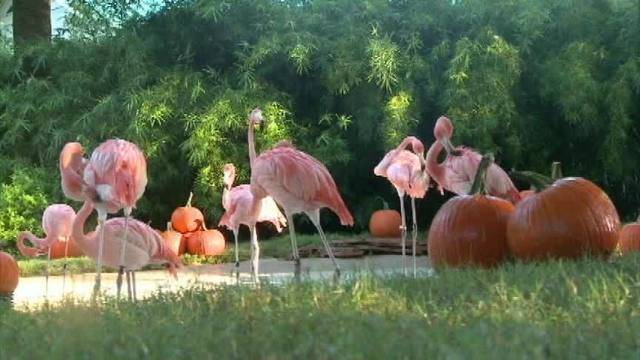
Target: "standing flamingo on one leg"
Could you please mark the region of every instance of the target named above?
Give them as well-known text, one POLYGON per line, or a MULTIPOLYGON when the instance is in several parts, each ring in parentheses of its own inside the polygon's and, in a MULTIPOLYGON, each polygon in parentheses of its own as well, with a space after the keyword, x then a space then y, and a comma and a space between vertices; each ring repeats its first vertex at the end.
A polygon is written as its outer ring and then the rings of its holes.
MULTIPOLYGON (((103 225, 107 217, 107 213, 115 213, 123 208, 125 216, 125 233, 128 228, 126 220, 130 218, 131 212, 138 200, 144 192, 147 183, 146 160, 143 154, 135 144, 121 139, 110 139, 98 146, 93 152, 83 172, 84 190, 94 203, 98 214, 99 225, 103 225)), ((100 230, 100 244, 97 261, 95 293, 99 291, 100 287, 102 260, 102 248, 104 231, 100 230)), ((121 239, 121 259, 124 261, 128 236, 124 235, 121 239)), ((117 283, 119 296, 122 283, 122 276, 125 268, 123 264, 119 269, 117 283)))
POLYGON ((253 205, 253 195, 251 192, 250 185, 245 184, 232 187, 236 174, 235 166, 231 163, 224 165, 223 174, 223 179, 225 186, 222 197, 222 204, 225 210, 225 213, 220 220, 219 226, 224 226, 232 230, 235 242, 236 276, 238 276, 239 259, 238 256, 238 231, 241 223, 249 227, 251 234, 252 249, 251 254, 251 263, 254 280, 258 280, 259 252, 259 248, 257 237, 256 223, 266 221, 271 222, 276 228, 279 233, 287 225, 285 217, 277 206, 274 200, 269 196, 264 197, 261 201, 260 211, 255 218, 251 212, 253 205))
MULTIPOLYGON (((42 222, 42 227, 46 236, 42 239, 38 238, 30 232, 24 231, 19 234, 17 240, 17 246, 20 252, 25 256, 34 257, 43 253, 47 253, 47 261, 45 277, 45 294, 48 295, 48 285, 51 255, 51 251, 53 244, 57 241, 61 241, 65 242, 65 266, 69 242, 71 238, 73 222, 76 216, 75 211, 69 206, 65 204, 54 204, 47 207, 43 213, 42 222), (25 245, 24 240, 27 240, 36 247, 29 247, 25 245)), ((64 292, 64 285, 66 278, 66 265, 63 277, 63 294, 64 292)))
MULTIPOLYGON (((434 130, 435 141, 428 151, 426 159, 426 168, 430 176, 438 183, 441 193, 444 189, 460 195, 469 193, 482 156, 473 150, 462 146, 454 148, 450 140, 453 133, 453 125, 447 117, 442 116, 437 120, 434 130), (438 157, 444 148, 448 154, 442 163, 438 163, 438 157)), ((505 171, 496 164, 491 164, 486 175, 486 182, 487 192, 491 195, 506 199, 514 203, 520 202, 520 195, 517 189, 505 171)))
MULTIPOLYGON (((146 265, 153 263, 168 264, 168 270, 173 276, 177 277, 176 269, 182 266, 180 259, 165 243, 161 235, 148 225, 138 220, 120 217, 110 219, 99 224, 95 231, 89 234, 84 234, 84 226, 87 219, 93 211, 94 205, 90 200, 86 200, 82 207, 78 212, 73 224, 73 237, 80 249, 88 256, 97 261, 101 261, 105 266, 113 268, 124 268, 127 272, 127 280, 131 277, 132 290, 134 301, 136 296, 135 271, 146 265), (129 245, 123 260, 121 254, 122 242, 124 237, 129 245)), ((131 290, 128 297, 132 297, 131 290)))
POLYGON ((353 218, 340 195, 335 183, 325 166, 313 157, 296 149, 289 142, 281 142, 272 149, 265 152, 256 157, 253 129, 256 124, 260 124, 263 120, 261 109, 256 108, 251 112, 249 120, 248 140, 251 169, 251 191, 254 197, 253 214, 259 214, 263 198, 270 195, 284 210, 290 230, 296 277, 300 275, 300 261, 292 216, 297 213, 305 213, 317 229, 328 255, 332 260, 337 276, 340 272, 340 268, 320 224, 320 209, 327 207, 339 216, 342 225, 353 226, 353 218))
POLYGON ((398 147, 388 152, 382 160, 374 169, 374 174, 378 176, 386 177, 392 184, 395 188, 400 199, 402 223, 401 229, 402 235, 402 248, 403 270, 406 276, 406 224, 404 202, 404 197, 407 193, 411 199, 413 225, 412 232, 413 274, 415 278, 417 272, 416 255, 417 229, 417 223, 415 203, 415 199, 424 197, 428 189, 429 181, 429 177, 424 168, 424 145, 420 140, 410 135, 404 139, 398 147), (409 145, 411 145, 413 152, 406 150, 409 145))

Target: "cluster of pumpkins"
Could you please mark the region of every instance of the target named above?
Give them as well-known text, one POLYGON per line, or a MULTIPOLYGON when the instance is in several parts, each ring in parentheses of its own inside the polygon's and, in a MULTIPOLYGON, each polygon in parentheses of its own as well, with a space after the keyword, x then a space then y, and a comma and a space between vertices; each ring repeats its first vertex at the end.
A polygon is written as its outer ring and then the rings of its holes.
MULTIPOLYGON (((442 206, 432 221, 427 240, 429 257, 433 266, 469 266, 492 267, 512 258, 524 261, 538 261, 550 259, 573 259, 588 255, 604 257, 610 255, 617 247, 623 254, 640 250, 640 216, 637 222, 628 224, 620 229, 620 220, 614 205, 606 193, 596 185, 587 179, 576 177, 561 178, 559 163, 554 163, 553 183, 540 186, 539 191, 525 190, 520 193, 523 200, 516 205, 496 197, 478 194, 453 197, 442 206)), ((389 209, 385 202, 384 209, 373 212, 369 224, 369 230, 373 237, 400 237, 401 216, 398 211, 389 209)))
MULTIPOLYGON (((574 259, 585 256, 607 257, 618 247, 622 253, 640 250, 640 224, 628 224, 621 229, 617 210, 607 194, 595 184, 585 178, 555 176, 544 183, 538 182, 536 192, 521 193, 522 200, 515 205, 505 200, 491 196, 478 194, 453 197, 441 207, 432 222, 427 239, 430 261, 435 266, 473 266, 490 267, 500 264, 511 257, 524 261, 542 261, 550 259, 574 259)), ((554 173, 560 174, 558 162, 557 169, 554 173)))
POLYGON ((166 245, 177 254, 180 255, 187 253, 195 255, 215 256, 223 254, 225 249, 225 239, 222 233, 214 229, 207 229, 205 225, 203 213, 195 207, 191 206, 191 201, 194 194, 190 194, 189 198, 185 206, 176 208, 171 215, 171 221, 167 223, 167 230, 161 233, 166 245))

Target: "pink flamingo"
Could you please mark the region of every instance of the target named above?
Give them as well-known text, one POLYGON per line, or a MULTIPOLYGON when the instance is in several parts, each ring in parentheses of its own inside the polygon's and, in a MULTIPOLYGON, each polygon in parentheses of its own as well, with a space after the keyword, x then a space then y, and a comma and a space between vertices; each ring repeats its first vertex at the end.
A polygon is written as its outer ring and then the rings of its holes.
POLYGON ((45 233, 45 238, 39 238, 28 231, 24 231, 19 234, 17 240, 17 246, 19 250, 24 256, 33 257, 46 253, 47 255, 47 263, 45 277, 45 293, 48 294, 48 283, 51 255, 51 247, 57 241, 62 241, 66 242, 65 255, 65 261, 63 277, 63 294, 66 280, 66 255, 68 250, 68 246, 72 233, 72 225, 77 213, 69 206, 65 204, 52 204, 45 209, 42 218, 42 227, 45 233), (27 240, 36 247, 29 247, 25 245, 24 240, 27 240))
POLYGON ((415 203, 415 198, 424 198, 429 186, 429 177, 425 170, 424 149, 423 143, 418 139, 410 135, 404 139, 399 146, 388 152, 382 160, 374 169, 374 174, 378 176, 386 177, 392 184, 395 188, 400 199, 402 224, 401 228, 402 234, 402 248, 403 268, 406 276, 406 259, 405 255, 406 237, 406 226, 404 202, 404 197, 407 193, 411 199, 413 224, 412 231, 412 243, 413 273, 415 278, 417 272, 416 255, 417 229, 417 223, 415 203), (410 144, 413 152, 405 150, 410 144))
POLYGON ((316 159, 309 155, 296 149, 288 142, 281 142, 272 149, 265 152, 256 157, 253 129, 256 124, 260 124, 263 120, 261 109, 256 108, 251 112, 249 121, 248 140, 251 169, 251 191, 254 197, 253 214, 259 214, 262 203, 262 199, 269 195, 284 209, 290 232, 295 268, 296 278, 300 274, 300 261, 292 215, 298 213, 305 213, 317 229, 328 255, 334 264, 336 275, 340 275, 340 269, 320 224, 320 209, 327 207, 339 216, 342 225, 353 226, 353 218, 340 195, 335 183, 325 166, 316 159))
MULTIPOLYGON (((146 160, 143 154, 135 144, 121 139, 110 139, 98 146, 93 152, 83 171, 83 193, 92 200, 98 213, 98 221, 100 228, 105 229, 101 226, 106 221, 107 213, 115 213, 122 209, 124 210, 125 219, 129 219, 133 208, 144 192, 147 183, 146 160)), ((97 260, 95 294, 99 291, 100 287, 102 260, 102 248, 104 231, 100 231, 100 243, 97 260)), ((121 238, 121 259, 123 263, 119 270, 117 283, 119 295, 121 287, 127 241, 128 237, 126 235, 121 238)), ((125 233, 128 228, 125 220, 125 233)), ((68 174, 63 173, 63 177, 68 174)))
POLYGON ((133 300, 136 296, 135 279, 135 271, 150 263, 167 264, 170 273, 177 278, 177 268, 183 266, 178 256, 167 246, 159 233, 146 224, 138 220, 119 217, 110 219, 98 225, 95 232, 84 234, 84 226, 87 219, 93 211, 94 205, 90 200, 86 200, 77 215, 73 223, 72 234, 79 248, 88 256, 95 260, 100 259, 107 267, 116 268, 124 268, 126 272, 129 294, 130 299, 133 286, 133 300), (122 242, 125 237, 128 244, 128 250, 123 259, 121 255, 122 242), (101 244, 98 237, 103 237, 101 244))
POLYGON ((274 200, 269 196, 264 197, 261 201, 260 211, 255 218, 251 212, 254 200, 251 192, 250 185, 245 184, 232 187, 235 179, 236 173, 235 166, 229 163, 224 165, 223 172, 223 179, 225 186, 222 198, 222 203, 225 213, 220 220, 219 226, 225 226, 233 231, 235 243, 236 272, 239 266, 238 249, 238 231, 241 224, 248 226, 251 232, 251 239, 252 249, 251 254, 252 274, 256 280, 258 275, 259 247, 257 239, 256 223, 266 221, 271 222, 280 233, 286 225, 286 219, 277 206, 274 200))
MULTIPOLYGON (((453 133, 453 125, 447 117, 441 115, 438 119, 434 128, 434 135, 436 139, 428 151, 426 159, 426 168, 429 174, 438 184, 441 194, 444 189, 460 195, 469 193, 482 156, 474 150, 462 146, 454 148, 450 140, 453 133), (438 157, 444 148, 448 154, 442 163, 438 163, 438 157)), ((514 203, 520 202, 520 195, 517 189, 505 171, 496 164, 492 164, 487 171, 486 177, 488 194, 506 199, 514 203)))

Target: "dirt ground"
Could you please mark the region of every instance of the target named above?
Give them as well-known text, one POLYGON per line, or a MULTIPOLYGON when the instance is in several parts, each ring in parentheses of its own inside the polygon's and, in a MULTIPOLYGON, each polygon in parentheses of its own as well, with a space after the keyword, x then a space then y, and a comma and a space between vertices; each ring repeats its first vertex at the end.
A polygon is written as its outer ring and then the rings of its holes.
MULTIPOLYGON (((174 291, 195 285, 218 285, 222 284, 251 283, 250 268, 249 261, 240 263, 240 276, 236 279, 234 263, 188 266, 179 271, 177 281, 165 270, 136 272, 137 298, 142 299, 158 291, 174 291)), ((94 284, 95 273, 68 275, 63 282, 63 276, 49 276, 48 291, 44 277, 32 277, 22 278, 14 294, 14 304, 16 308, 24 308, 46 302, 55 303, 66 297, 86 300, 90 299, 94 284)), ((378 274, 402 273, 402 257, 397 255, 383 255, 349 259, 338 259, 342 272, 342 277, 346 278, 360 272, 372 272, 378 274)), ((288 281, 293 278, 293 262, 266 258, 260 260, 260 283, 288 281)), ((331 279, 333 275, 333 267, 329 259, 321 258, 304 258, 302 262, 302 279, 331 279)), ((102 292, 107 296, 116 296, 116 273, 102 273, 102 292)), ((417 258, 418 272, 422 275, 431 273, 426 255, 417 258)), ((411 274, 411 257, 407 257, 407 272, 411 274)), ((123 286, 123 296, 126 296, 126 282, 123 286)))

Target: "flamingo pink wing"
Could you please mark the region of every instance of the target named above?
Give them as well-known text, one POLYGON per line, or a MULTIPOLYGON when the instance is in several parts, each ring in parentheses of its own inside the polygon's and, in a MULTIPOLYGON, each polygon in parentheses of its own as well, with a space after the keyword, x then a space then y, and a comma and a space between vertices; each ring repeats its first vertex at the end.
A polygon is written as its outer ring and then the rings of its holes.
POLYGON ((287 146, 280 146, 260 155, 255 165, 256 171, 263 174, 257 174, 258 179, 261 175, 266 175, 265 180, 281 188, 292 198, 306 206, 308 210, 324 207, 328 207, 338 215, 343 225, 353 225, 353 219, 338 191, 333 179, 324 165, 310 155, 287 146))

